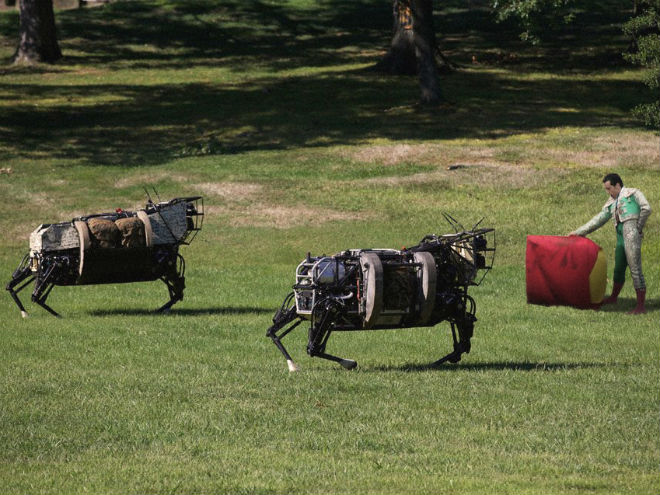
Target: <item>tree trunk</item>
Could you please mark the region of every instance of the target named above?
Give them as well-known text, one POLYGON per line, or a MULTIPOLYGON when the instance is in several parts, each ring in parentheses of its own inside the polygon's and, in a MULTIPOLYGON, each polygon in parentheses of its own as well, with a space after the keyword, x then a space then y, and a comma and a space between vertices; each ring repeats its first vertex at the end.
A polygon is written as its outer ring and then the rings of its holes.
POLYGON ((19 45, 13 58, 14 64, 30 64, 38 62, 53 63, 62 57, 56 36, 55 21, 52 0, 20 0, 20 16, 19 45))
POLYGON ((402 75, 413 75, 417 74, 417 65, 414 42, 412 12, 410 4, 410 0, 393 0, 393 35, 389 51, 377 65, 377 69, 391 74, 402 75))
POLYGON ((435 53, 437 49, 437 45, 433 26, 432 11, 432 0, 412 0, 413 24, 415 51, 418 69, 419 80, 421 92, 421 102, 424 104, 434 104, 439 102, 442 98, 439 81, 439 77, 435 59, 435 53))
POLYGON ((439 82, 438 68, 436 62, 436 54, 440 55, 437 46, 433 24, 432 11, 432 0, 393 0, 393 36, 389 51, 377 65, 377 69, 391 74, 402 75, 419 75, 422 103, 438 103, 442 98, 439 82))

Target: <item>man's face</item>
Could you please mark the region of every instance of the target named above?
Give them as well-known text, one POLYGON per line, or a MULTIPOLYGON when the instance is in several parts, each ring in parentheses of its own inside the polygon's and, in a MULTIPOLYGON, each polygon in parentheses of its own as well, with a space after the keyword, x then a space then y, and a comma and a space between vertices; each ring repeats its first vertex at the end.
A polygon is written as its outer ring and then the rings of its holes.
POLYGON ((621 185, 617 183, 618 184, 612 185, 609 181, 605 181, 603 184, 606 191, 612 198, 616 199, 618 196, 621 190, 621 185))

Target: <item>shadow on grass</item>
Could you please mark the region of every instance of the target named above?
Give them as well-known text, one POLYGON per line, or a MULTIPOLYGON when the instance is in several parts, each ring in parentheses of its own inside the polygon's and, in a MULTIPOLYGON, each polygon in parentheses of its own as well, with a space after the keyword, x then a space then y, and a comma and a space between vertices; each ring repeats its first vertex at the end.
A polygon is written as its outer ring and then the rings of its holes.
MULTIPOLYGON (((539 71, 568 74, 581 73, 581 79, 511 77, 512 71, 460 71, 442 80, 444 92, 453 103, 429 109, 416 106, 419 91, 415 78, 387 76, 368 70, 336 70, 343 64, 375 63, 389 44, 391 12, 380 0, 325 0, 307 8, 256 0, 217 2, 198 0, 182 2, 117 2, 98 9, 66 11, 57 15, 67 64, 79 64, 102 72, 125 71, 131 84, 93 84, 93 75, 80 85, 35 82, 16 84, 0 79, 1 120, 0 143, 6 159, 37 156, 82 160, 88 164, 134 166, 159 164, 174 157, 235 154, 249 151, 352 144, 379 137, 394 140, 475 138, 493 138, 555 127, 604 125, 631 126, 627 111, 639 102, 645 90, 641 83, 599 77, 594 71, 603 69, 603 60, 621 62, 615 19, 623 17, 624 9, 595 8, 589 34, 596 25, 601 30, 595 38, 580 37, 581 29, 542 50, 522 46, 509 27, 495 24, 485 2, 476 1, 468 8, 460 1, 450 2, 437 11, 438 30, 447 40, 448 55, 463 61, 475 56, 489 67, 509 66, 521 74, 539 71), (241 76, 237 81, 210 80, 202 83, 151 83, 129 74, 134 69, 192 71, 186 82, 204 67, 221 68, 241 76), (280 71, 308 67, 310 75, 284 76, 280 71), (45 97, 56 104, 37 104, 45 97)), ((34 70, 40 76, 46 69, 42 65, 34 70)), ((0 26, 7 37, 8 23, 0 26)), ((11 77, 12 69, 0 74, 11 77)))
MULTIPOLYGON (((353 62, 361 50, 384 50, 389 46, 392 20, 391 6, 381 0, 320 0, 311 4, 303 2, 269 2, 261 0, 199 0, 124 2, 107 5, 102 9, 76 10, 57 13, 60 35, 68 62, 137 68, 188 68, 198 63, 213 65, 233 57, 242 61, 231 65, 238 72, 245 71, 245 62, 258 59, 260 66, 275 70, 311 66, 324 66, 353 62), (68 43, 75 53, 66 55, 68 43)), ((434 22, 442 48, 454 59, 471 63, 474 57, 481 62, 514 65, 523 70, 591 70, 622 64, 620 53, 627 42, 619 26, 632 15, 631 7, 615 0, 585 0, 582 12, 576 12, 573 22, 561 28, 546 26, 544 45, 531 49, 520 41, 518 28, 513 23, 496 23, 490 0, 448 0, 434 6, 434 22)), ((0 33, 10 31, 10 24, 0 24, 0 33)))
MULTIPOLYGON (((615 304, 604 305, 599 308, 599 311, 610 313, 622 313, 624 314, 636 307, 636 298, 628 297, 619 297, 617 303, 615 304)), ((645 307, 648 312, 654 312, 660 310, 660 297, 655 299, 650 299, 645 302, 645 307)))
POLYGON ((462 371, 486 371, 490 370, 499 371, 504 371, 508 370, 513 371, 562 371, 586 368, 604 367, 609 365, 602 363, 553 363, 539 362, 537 363, 524 361, 522 362, 499 362, 456 364, 445 364, 438 366, 431 364, 422 365, 418 364, 406 364, 399 366, 386 366, 370 368, 370 370, 377 371, 395 371, 414 372, 437 371, 449 372, 462 371))
MULTIPOLYGON (((331 77, 315 76, 250 82, 231 87, 213 84, 49 86, 48 95, 68 102, 57 106, 9 105, 1 112, 4 126, 0 133, 5 158, 47 154, 55 158, 82 159, 90 164, 136 166, 154 164, 179 156, 226 155, 258 150, 283 150, 292 148, 355 144, 378 137, 393 140, 477 138, 494 138, 537 131, 557 126, 632 125, 626 113, 642 89, 642 85, 624 81, 606 81, 585 78, 568 84, 559 78, 538 81, 505 79, 502 75, 467 72, 456 74, 446 83, 456 104, 430 108, 416 107, 414 83, 400 78, 375 76, 367 70, 336 72, 331 77), (114 102, 80 103, 93 95, 103 99, 104 95, 113 95, 114 102)), ((43 93, 44 87, 38 84, 0 84, 0 99, 10 100, 43 93)))
POLYGON ((178 308, 174 307, 169 313, 159 313, 154 310, 136 308, 132 309, 91 310, 89 314, 95 316, 109 316, 113 315, 134 316, 161 316, 176 315, 187 316, 210 315, 231 315, 252 314, 273 313, 273 308, 249 307, 221 307, 199 308, 178 308))

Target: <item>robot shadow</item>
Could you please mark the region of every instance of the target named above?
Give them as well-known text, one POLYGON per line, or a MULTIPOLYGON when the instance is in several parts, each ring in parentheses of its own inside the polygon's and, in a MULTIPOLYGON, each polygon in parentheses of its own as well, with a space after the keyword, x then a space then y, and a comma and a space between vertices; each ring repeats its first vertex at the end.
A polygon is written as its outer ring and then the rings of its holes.
POLYGON ((272 308, 250 307, 233 307, 228 307, 192 308, 174 308, 167 313, 159 313, 151 309, 142 309, 138 308, 124 309, 98 310, 90 311, 88 314, 95 316, 109 316, 113 315, 136 316, 158 316, 171 314, 174 315, 191 316, 206 315, 235 315, 255 313, 272 313, 272 308))
POLYGON ((499 371, 521 371, 525 372, 536 371, 557 371, 601 367, 608 366, 604 363, 560 363, 532 362, 524 361, 522 362, 493 362, 462 364, 447 364, 435 365, 434 363, 424 364, 406 364, 399 366, 381 366, 370 368, 371 371, 392 371, 415 372, 438 371, 446 372, 490 370, 499 371))

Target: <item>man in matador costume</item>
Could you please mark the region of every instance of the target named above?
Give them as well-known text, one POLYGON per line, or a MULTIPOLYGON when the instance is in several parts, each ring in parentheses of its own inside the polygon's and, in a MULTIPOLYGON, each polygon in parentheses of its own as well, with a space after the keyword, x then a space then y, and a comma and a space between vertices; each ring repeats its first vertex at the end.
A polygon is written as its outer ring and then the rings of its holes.
POLYGON ((604 225, 612 218, 614 223, 617 235, 613 281, 613 287, 611 295, 604 300, 603 304, 614 304, 624 284, 626 267, 629 267, 637 297, 637 306, 628 314, 640 314, 646 312, 645 305, 646 285, 642 271, 641 252, 641 244, 643 236, 643 228, 651 212, 650 206, 642 192, 634 188, 623 187, 622 178, 617 174, 612 173, 605 176, 603 180, 603 187, 610 196, 600 212, 588 222, 569 235, 585 236, 604 225))

